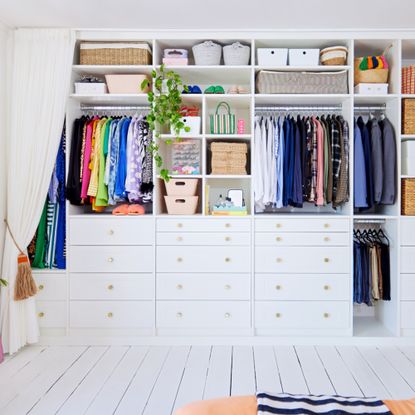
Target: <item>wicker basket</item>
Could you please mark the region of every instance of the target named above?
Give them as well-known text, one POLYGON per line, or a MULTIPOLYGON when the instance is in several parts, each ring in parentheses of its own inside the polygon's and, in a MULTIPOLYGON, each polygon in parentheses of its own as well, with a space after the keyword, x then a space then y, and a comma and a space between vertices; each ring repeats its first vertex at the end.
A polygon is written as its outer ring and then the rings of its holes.
POLYGON ((247 160, 247 144, 243 143, 219 142, 212 142, 210 148, 212 154, 211 159, 211 174, 228 174, 243 175, 247 174, 246 168, 247 160))
POLYGON ((415 178, 407 179, 402 179, 401 190, 402 195, 401 210, 402 215, 415 215, 415 178))
POLYGON ((193 54, 195 59, 195 65, 220 65, 221 58, 222 52, 222 46, 211 41, 206 41, 196 45, 192 47, 193 54))
POLYGON ((80 46, 80 65, 151 65, 152 61, 152 57, 151 50, 148 44, 136 42, 82 42, 80 46))
POLYGON ((320 51, 320 60, 322 65, 346 65, 348 51, 347 47, 341 46, 335 46, 333 47, 329 47, 324 49, 320 51))
POLYGON ((403 99, 402 108, 402 133, 405 134, 415 134, 415 99, 403 99))
POLYGON ((401 75, 402 83, 402 91, 401 89, 402 94, 415 94, 415 65, 411 65, 402 68, 402 77, 401 75))
POLYGON ((234 43, 223 47, 224 61, 224 65, 249 65, 250 55, 250 46, 242 45, 239 41, 234 43))
POLYGON ((359 58, 355 58, 354 63, 354 85, 361 83, 388 83, 389 69, 370 69, 362 71, 358 68, 363 59, 365 58, 361 57, 359 58))

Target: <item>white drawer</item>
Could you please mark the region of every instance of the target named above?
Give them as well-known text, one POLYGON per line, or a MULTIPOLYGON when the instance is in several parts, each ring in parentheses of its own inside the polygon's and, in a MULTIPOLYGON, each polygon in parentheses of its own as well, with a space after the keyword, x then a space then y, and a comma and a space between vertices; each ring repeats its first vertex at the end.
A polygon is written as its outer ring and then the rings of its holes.
POLYGON ((401 328, 406 329, 414 329, 415 327, 415 321, 414 317, 415 313, 415 301, 405 301, 401 302, 401 328))
POLYGON ((319 232, 311 233, 289 233, 277 232, 279 233, 271 232, 255 232, 255 245, 262 246, 349 246, 349 233, 333 233, 325 233, 319 232))
POLYGON ((408 246, 415 246, 415 219, 409 218, 401 218, 401 245, 408 246))
POLYGON ((220 275, 210 274, 192 274, 188 275, 182 274, 157 274, 157 299, 164 300, 249 300, 251 291, 250 280, 250 274, 232 274, 228 275, 224 274, 220 275))
POLYGON ((247 232, 240 232, 216 233, 202 232, 198 233, 184 232, 157 232, 157 245, 173 245, 182 246, 193 245, 216 246, 220 245, 227 246, 250 246, 251 234, 247 232))
POLYGON ((149 246, 71 246, 70 251, 70 272, 152 272, 153 268, 153 247, 149 246))
POLYGON ((155 232, 153 219, 141 217, 110 217, 106 216, 105 218, 93 218, 89 219, 83 218, 70 218, 70 244, 75 245, 153 245, 155 232))
POLYGON ((255 268, 256 272, 291 273, 348 273, 350 264, 350 255, 349 248, 339 247, 309 247, 305 248, 295 247, 255 247, 255 268))
POLYGON ((350 297, 350 276, 347 274, 307 275, 299 275, 277 276, 265 274, 256 274, 255 279, 255 296, 256 300, 298 300, 347 301, 350 297))
POLYGON ((415 247, 401 247, 401 273, 415 273, 415 247))
POLYGON ((154 315, 154 303, 151 301, 70 301, 70 326, 74 328, 85 328, 89 327, 98 328, 148 328, 153 327, 154 315))
POLYGON ((157 301, 157 327, 162 328, 172 328, 176 327, 181 328, 250 328, 250 303, 247 301, 228 301, 230 302, 216 301, 157 301))
POLYGON ((415 274, 401 274, 401 300, 414 300, 415 302, 415 274))
POLYGON ((72 300, 152 300, 154 297, 154 279, 152 274, 102 274, 98 275, 94 274, 71 274, 70 283, 70 295, 72 300))
POLYGON ((62 328, 66 327, 67 315, 67 307, 65 301, 36 301, 36 307, 39 324, 40 328, 62 328))
POLYGON ((157 232, 175 232, 179 231, 188 232, 249 232, 251 229, 251 223, 249 219, 231 219, 227 218, 215 219, 206 218, 202 219, 157 219, 157 232))
POLYGON ((350 308, 348 302, 340 302, 328 301, 323 303, 319 302, 300 302, 296 301, 288 302, 280 301, 282 302, 255 302, 255 320, 257 328, 297 329, 319 329, 348 328, 350 323, 350 308))
POLYGON ((169 247, 159 246, 157 249, 157 272, 217 272, 221 273, 242 272, 249 272, 251 263, 250 258, 251 251, 250 247, 198 247, 192 246, 180 248, 181 247, 169 247))
POLYGON ((67 296, 67 284, 66 275, 49 275, 33 273, 36 284, 38 288, 38 292, 36 296, 36 300, 40 301, 51 300, 53 301, 66 300, 67 296))
POLYGON ((255 222, 255 230, 261 232, 276 232, 274 231, 283 232, 349 232, 349 220, 341 218, 325 219, 311 218, 313 219, 300 218, 286 219, 271 218, 273 219, 257 219, 255 222))

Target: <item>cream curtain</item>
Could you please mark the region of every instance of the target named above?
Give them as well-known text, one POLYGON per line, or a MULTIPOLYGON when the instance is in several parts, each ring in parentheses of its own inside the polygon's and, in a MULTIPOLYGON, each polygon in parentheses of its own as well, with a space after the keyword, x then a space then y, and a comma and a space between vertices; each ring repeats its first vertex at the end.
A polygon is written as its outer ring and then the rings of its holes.
MULTIPOLYGON (((75 40, 73 31, 65 29, 18 29, 13 32, 13 54, 9 94, 9 106, 6 141, 7 179, 7 220, 18 244, 23 248, 28 245, 36 230, 41 214, 60 140, 70 82, 75 40)), ((33 297, 23 301, 14 301, 13 297, 18 251, 8 233, 6 233, 2 272, 1 276, 9 282, 8 288, 1 290, 0 325, 4 351, 12 354, 28 343, 37 343, 39 333, 35 310, 35 301, 33 297)))

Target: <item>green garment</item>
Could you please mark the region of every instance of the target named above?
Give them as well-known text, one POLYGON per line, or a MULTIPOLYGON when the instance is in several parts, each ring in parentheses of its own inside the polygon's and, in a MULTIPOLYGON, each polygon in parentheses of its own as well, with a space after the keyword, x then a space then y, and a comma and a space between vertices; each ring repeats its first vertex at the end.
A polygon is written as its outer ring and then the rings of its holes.
POLYGON ((40 221, 38 226, 35 253, 34 259, 32 263, 32 268, 38 268, 42 269, 45 268, 44 257, 45 259, 46 239, 47 215, 47 201, 46 199, 42 213, 40 221))
POLYGON ((113 119, 109 118, 101 129, 101 137, 100 157, 99 169, 98 184, 98 190, 95 205, 98 206, 108 206, 108 190, 107 186, 104 182, 105 171, 106 161, 106 155, 108 151, 108 142, 109 138, 110 126, 113 119))

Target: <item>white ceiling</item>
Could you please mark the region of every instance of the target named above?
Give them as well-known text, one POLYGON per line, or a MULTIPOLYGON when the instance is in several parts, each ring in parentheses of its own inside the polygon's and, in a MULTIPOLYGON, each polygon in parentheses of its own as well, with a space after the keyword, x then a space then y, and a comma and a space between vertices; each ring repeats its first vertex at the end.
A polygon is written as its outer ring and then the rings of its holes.
POLYGON ((409 0, 0 0, 0 20, 7 25, 17 27, 61 27, 86 28, 153 29, 233 29, 238 30, 285 29, 374 29, 415 28, 415 0, 409 0))

